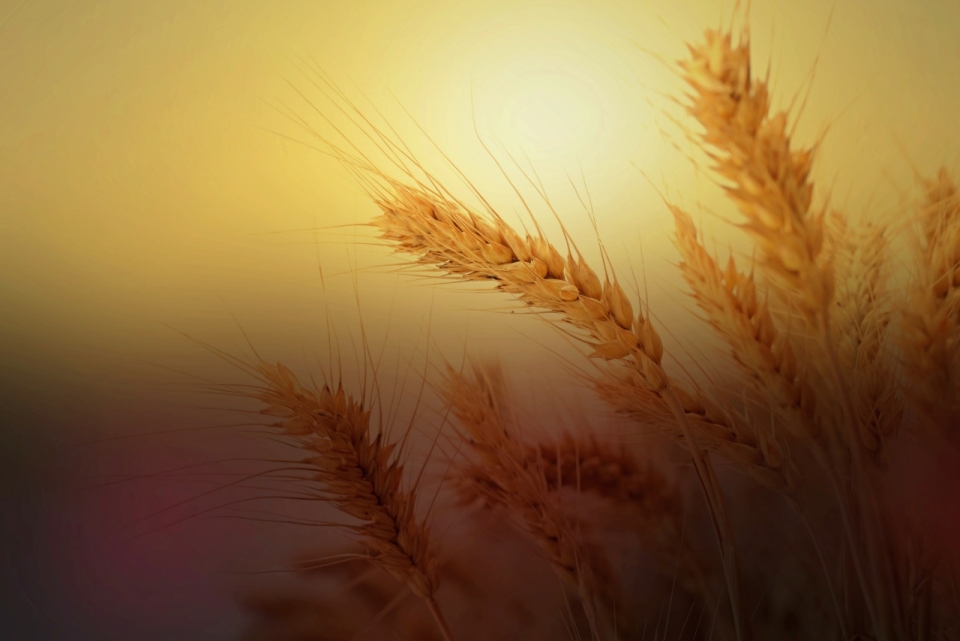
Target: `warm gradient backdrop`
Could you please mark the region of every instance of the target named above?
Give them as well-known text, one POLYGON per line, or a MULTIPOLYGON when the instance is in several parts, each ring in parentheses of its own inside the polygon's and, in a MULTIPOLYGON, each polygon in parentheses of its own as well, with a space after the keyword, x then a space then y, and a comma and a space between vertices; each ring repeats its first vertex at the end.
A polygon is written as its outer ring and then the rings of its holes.
MULTIPOLYGON (((366 221, 377 212, 336 164, 305 144, 312 139, 290 116, 335 137, 321 113, 342 122, 305 69, 322 67, 370 115, 378 108, 425 161, 460 188, 415 121, 508 216, 521 207, 477 137, 509 166, 508 152, 536 167, 566 226, 581 237, 594 234, 570 181, 589 188, 601 235, 620 269, 646 278, 655 312, 681 342, 696 340, 673 267, 667 214, 657 188, 693 207, 723 212, 716 187, 702 174, 705 159, 684 139, 682 112, 672 102, 682 88, 669 66, 705 28, 730 22, 733 2, 675 0, 459 1, 398 0, 181 2, 177 1, 7 1, 0 4, 0 496, 3 532, 0 638, 99 639, 226 639, 242 626, 224 575, 284 559, 274 529, 195 519, 132 540, 110 534, 138 520, 155 529, 189 513, 151 514, 208 488, 194 479, 140 481, 89 491, 90 484, 235 454, 249 445, 211 436, 141 437, 89 445, 92 439, 211 424, 219 420, 195 408, 216 403, 189 386, 194 374, 224 383, 241 377, 178 331, 237 354, 243 348, 234 315, 264 356, 297 364, 328 360, 326 314, 349 352, 359 308, 374 343, 408 355, 422 352, 429 325, 433 347, 456 359, 464 348, 495 350, 535 383, 563 342, 527 318, 481 315, 478 308, 504 306, 496 297, 478 298, 398 274, 388 250, 367 244, 368 230, 343 225, 366 221)), ((830 126, 815 174, 836 204, 856 213, 896 216, 914 195, 914 169, 925 175, 960 162, 960 4, 954 0, 754 0, 750 16, 756 65, 768 63, 780 104, 807 99, 796 135, 808 143, 830 126)))

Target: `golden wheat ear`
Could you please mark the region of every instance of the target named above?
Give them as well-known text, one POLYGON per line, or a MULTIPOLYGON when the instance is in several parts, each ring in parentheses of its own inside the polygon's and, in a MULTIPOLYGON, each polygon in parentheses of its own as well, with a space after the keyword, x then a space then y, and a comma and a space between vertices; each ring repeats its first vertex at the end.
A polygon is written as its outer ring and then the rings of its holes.
POLYGON ((921 412, 930 429, 949 439, 956 439, 960 422, 960 195, 946 169, 941 169, 936 179, 925 181, 925 197, 920 213, 922 236, 917 276, 911 288, 910 306, 902 313, 902 336, 903 365, 908 381, 908 391, 914 404, 921 412))
POLYGON ((784 435, 774 428, 784 426, 789 433, 799 437, 820 438, 820 429, 815 419, 816 397, 801 370, 788 336, 779 331, 774 322, 767 303, 759 298, 753 275, 739 272, 732 256, 723 270, 700 242, 691 217, 678 207, 670 205, 676 225, 675 243, 681 255, 680 269, 699 307, 706 312, 708 321, 729 344, 732 357, 756 397, 755 402, 768 402, 767 409, 779 418, 779 424, 762 422, 750 426, 753 431, 746 437, 758 446, 768 467, 790 471, 791 485, 795 485, 796 476, 784 435))
MULTIPOLYGON (((820 343, 817 347, 820 357, 809 359, 808 367, 819 368, 831 384, 820 387, 828 411, 818 413, 827 420, 834 404, 841 410, 831 422, 837 437, 828 447, 852 458, 855 470, 862 470, 865 454, 881 457, 880 440, 893 430, 892 421, 877 420, 875 414, 879 404, 889 417, 894 415, 888 376, 865 368, 862 374, 873 379, 866 389, 851 389, 838 352, 836 329, 831 321, 836 285, 832 256, 822 251, 828 230, 824 208, 813 208, 813 184, 810 177, 815 148, 797 149, 791 145, 786 112, 771 113, 767 82, 751 76, 749 36, 745 32, 736 45, 730 33, 706 32, 704 44, 690 47, 690 57, 680 63, 684 78, 693 89, 687 108, 704 129, 698 140, 707 149, 729 198, 736 204, 744 221, 741 225, 757 243, 760 270, 771 287, 820 343)), ((878 357, 879 347, 868 345, 864 351, 878 357)))
POLYGON ((704 127, 700 142, 712 152, 715 172, 726 181, 725 190, 745 219, 742 226, 757 242, 765 272, 797 310, 815 326, 817 317, 826 314, 833 294, 833 277, 830 267, 818 261, 824 238, 824 214, 812 210, 813 185, 808 179, 814 156, 813 149, 792 149, 785 112, 770 116, 770 102, 767 83, 751 76, 750 49, 747 33, 736 46, 730 34, 707 30, 703 44, 689 47, 691 56, 680 63, 686 80, 693 90, 688 110, 704 127))
POLYGON ((415 494, 401 487, 402 467, 394 454, 397 443, 385 443, 382 434, 372 436, 370 428, 370 412, 340 387, 334 390, 327 386, 317 389, 303 386, 292 372, 281 364, 274 365, 261 361, 256 367, 265 384, 255 396, 267 406, 261 413, 279 419, 274 425, 309 453, 304 463, 315 468, 314 479, 322 484, 324 492, 321 496, 346 514, 360 521, 361 525, 348 527, 360 536, 370 553, 370 562, 393 575, 427 603, 446 641, 451 641, 452 636, 434 597, 439 585, 437 554, 429 539, 429 529, 417 519, 415 512, 415 494))

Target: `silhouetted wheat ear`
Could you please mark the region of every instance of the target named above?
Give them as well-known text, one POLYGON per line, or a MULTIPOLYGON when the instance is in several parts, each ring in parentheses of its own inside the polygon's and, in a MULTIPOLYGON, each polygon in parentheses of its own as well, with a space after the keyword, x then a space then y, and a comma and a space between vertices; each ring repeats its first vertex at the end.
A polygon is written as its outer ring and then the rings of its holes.
POLYGON ((274 365, 261 361, 257 368, 267 385, 255 396, 268 406, 261 413, 282 419, 275 424, 285 435, 297 440, 311 454, 303 462, 316 468, 314 478, 322 483, 328 500, 344 513, 363 522, 358 526, 344 526, 358 533, 371 554, 371 562, 396 577, 427 603, 446 639, 450 639, 451 635, 434 599, 439 583, 437 551, 430 543, 428 530, 415 516, 415 495, 401 489, 402 467, 393 454, 397 443, 383 443, 382 433, 372 436, 370 430, 370 413, 340 387, 313 389, 302 386, 294 374, 281 364, 274 365))
POLYGON ((921 253, 917 277, 911 287, 910 306, 904 311, 902 323, 904 367, 909 380, 908 390, 913 400, 937 432, 952 439, 960 432, 957 428, 960 423, 960 195, 946 170, 942 168, 937 177, 925 183, 926 193, 920 214, 921 232, 921 253))

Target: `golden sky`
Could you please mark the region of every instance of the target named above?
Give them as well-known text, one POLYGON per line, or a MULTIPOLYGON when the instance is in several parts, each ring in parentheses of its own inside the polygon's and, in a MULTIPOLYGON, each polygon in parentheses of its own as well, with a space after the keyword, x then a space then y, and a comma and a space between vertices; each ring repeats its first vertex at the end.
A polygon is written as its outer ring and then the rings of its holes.
MULTIPOLYGON (((520 206, 476 135, 508 166, 509 154, 535 167, 571 231, 592 238, 589 221, 569 182, 588 186, 602 236, 621 271, 645 276, 656 311, 666 318, 685 318, 659 188, 690 206, 724 211, 699 154, 673 119, 692 127, 673 102, 682 88, 670 65, 704 29, 731 22, 733 2, 574 0, 559 2, 505 1, 157 2, 77 1, 5 3, 0 14, 0 339, 6 381, 29 388, 55 380, 131 380, 145 362, 192 371, 208 356, 169 327, 230 349, 240 340, 231 313, 271 359, 325 351, 324 308, 338 324, 350 326, 358 305, 376 337, 391 327, 401 344, 410 345, 432 317, 434 340, 452 350, 493 341, 537 351, 518 334, 545 334, 528 321, 476 315, 474 309, 503 303, 398 275, 388 251, 367 244, 369 230, 345 227, 315 233, 301 230, 367 221, 376 211, 332 160, 294 140, 311 140, 290 118, 291 113, 331 136, 321 114, 336 117, 336 105, 322 97, 307 69, 319 65, 370 115, 379 109, 431 168, 452 177, 415 122, 510 216, 520 206), (317 265, 324 269, 326 291, 321 290, 317 265)), ((852 211, 896 212, 914 193, 912 166, 928 175, 942 163, 957 167, 960 130, 960 4, 950 0, 838 0, 801 2, 757 0, 750 13, 756 67, 769 69, 780 106, 807 97, 797 131, 798 144, 808 143, 830 126, 817 169, 822 192, 852 211)))

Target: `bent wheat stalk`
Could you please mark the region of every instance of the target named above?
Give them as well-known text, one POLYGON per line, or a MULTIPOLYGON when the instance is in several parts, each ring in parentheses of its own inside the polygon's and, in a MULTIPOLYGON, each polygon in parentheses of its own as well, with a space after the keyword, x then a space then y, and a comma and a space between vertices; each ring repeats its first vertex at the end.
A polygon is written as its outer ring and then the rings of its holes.
POLYGON ((364 524, 357 526, 343 526, 358 533, 371 553, 370 562, 393 575, 426 603, 446 641, 453 641, 453 637, 434 596, 439 586, 437 551, 430 545, 428 529, 415 518, 415 495, 401 488, 402 467, 393 454, 397 443, 383 443, 382 433, 372 438, 369 427, 370 413, 340 387, 316 389, 304 388, 290 370, 281 364, 274 365, 261 361, 256 368, 267 385, 254 395, 267 406, 261 413, 280 419, 275 425, 310 453, 303 462, 316 468, 314 478, 322 483, 326 494, 321 497, 364 524))

